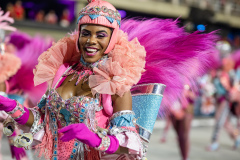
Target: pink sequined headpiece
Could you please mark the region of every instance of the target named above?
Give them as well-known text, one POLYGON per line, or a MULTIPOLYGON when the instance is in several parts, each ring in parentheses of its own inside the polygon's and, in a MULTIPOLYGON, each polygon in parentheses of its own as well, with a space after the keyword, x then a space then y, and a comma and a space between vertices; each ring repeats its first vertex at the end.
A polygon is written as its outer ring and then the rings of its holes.
MULTIPOLYGON (((96 24, 108 27, 113 29, 113 33, 112 34, 111 39, 105 53, 108 53, 113 49, 116 42, 118 30, 119 30, 121 20, 121 16, 114 6, 108 2, 100 0, 88 0, 89 4, 80 11, 79 16, 77 21, 78 23, 78 30, 79 32, 81 28, 80 28, 82 24, 96 24)), ((78 46, 77 49, 78 51, 78 46)))

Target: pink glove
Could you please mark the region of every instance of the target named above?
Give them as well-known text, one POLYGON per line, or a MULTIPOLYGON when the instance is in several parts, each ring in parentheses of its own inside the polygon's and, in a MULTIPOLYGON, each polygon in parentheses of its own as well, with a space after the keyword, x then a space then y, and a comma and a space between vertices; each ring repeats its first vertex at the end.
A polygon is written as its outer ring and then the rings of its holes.
MULTIPOLYGON (((0 96, 0 110, 2 110, 6 112, 9 112, 13 110, 17 105, 16 101, 8 98, 6 97, 0 96)), ((29 111, 25 106, 24 108, 25 112, 20 118, 14 119, 17 123, 24 125, 28 121, 29 115, 29 111)))
MULTIPOLYGON (((63 133, 64 134, 60 139, 65 142, 69 141, 76 138, 77 139, 83 143, 84 143, 91 147, 98 147, 101 143, 102 140, 97 134, 90 131, 84 123, 80 123, 76 124, 73 124, 63 128, 60 131, 59 129, 59 133, 63 133)), ((109 136, 110 140, 110 145, 107 151, 105 152, 110 154, 116 152, 119 146, 119 143, 116 137, 114 136, 109 136)))
MULTIPOLYGON (((11 144, 10 143, 10 148, 13 160, 15 157, 16 159, 17 160, 21 160, 21 158, 26 156, 26 153, 24 149, 22 148, 18 148, 11 144)), ((14 133, 9 137, 15 137, 16 136, 16 132, 14 130, 14 133)))
POLYGON ((10 99, 6 97, 0 96, 0 110, 2 110, 6 112, 12 111, 16 106, 17 104, 15 100, 10 99))

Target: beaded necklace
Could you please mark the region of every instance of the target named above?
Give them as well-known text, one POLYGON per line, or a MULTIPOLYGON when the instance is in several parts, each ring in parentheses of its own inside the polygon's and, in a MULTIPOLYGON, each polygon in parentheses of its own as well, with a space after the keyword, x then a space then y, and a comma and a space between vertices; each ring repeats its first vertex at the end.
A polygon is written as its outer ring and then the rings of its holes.
POLYGON ((73 74, 72 78, 68 81, 71 81, 77 78, 77 80, 75 84, 75 85, 79 85, 78 84, 83 78, 83 83, 87 81, 89 77, 89 76, 93 74, 93 68, 98 66, 99 63, 106 60, 109 57, 106 55, 104 56, 100 59, 97 61, 93 63, 89 63, 85 61, 83 57, 81 56, 79 63, 74 64, 71 70, 70 69, 67 73, 63 74, 63 77, 65 77, 69 75, 72 75, 73 74))

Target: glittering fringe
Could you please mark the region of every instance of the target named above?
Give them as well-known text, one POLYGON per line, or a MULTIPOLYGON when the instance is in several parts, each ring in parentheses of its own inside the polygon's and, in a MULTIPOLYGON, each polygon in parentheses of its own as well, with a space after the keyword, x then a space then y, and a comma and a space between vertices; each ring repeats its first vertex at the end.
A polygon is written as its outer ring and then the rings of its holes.
POLYGON ((37 151, 38 153, 38 157, 40 157, 44 154, 45 159, 51 159, 53 151, 53 136, 49 127, 49 113, 46 118, 46 127, 44 136, 42 142, 38 145, 34 147, 36 150, 35 154, 37 151))

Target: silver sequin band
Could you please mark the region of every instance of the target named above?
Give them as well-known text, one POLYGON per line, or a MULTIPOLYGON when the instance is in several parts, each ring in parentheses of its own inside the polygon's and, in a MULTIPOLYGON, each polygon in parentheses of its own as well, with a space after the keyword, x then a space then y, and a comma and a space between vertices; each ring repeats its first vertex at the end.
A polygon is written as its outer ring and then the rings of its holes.
POLYGON ((12 111, 8 112, 5 113, 9 114, 13 119, 17 119, 21 117, 25 112, 23 105, 21 108, 18 101, 16 101, 17 105, 16 106, 12 111), (14 114, 16 113, 15 112, 19 111, 22 113, 18 116, 16 118, 14 114))
POLYGON ((113 126, 112 129, 111 128, 108 132, 110 135, 114 135, 115 136, 120 133, 125 132, 131 132, 137 135, 138 134, 134 131, 128 129, 115 126, 113 126))
POLYGON ((102 133, 97 133, 100 138, 102 139, 101 144, 97 147, 95 147, 95 149, 100 151, 104 152, 109 148, 110 144, 110 140, 109 136, 105 135, 100 134, 102 133))
POLYGON ((121 111, 114 113, 110 119, 110 121, 117 117, 124 115, 130 114, 135 115, 135 113, 131 110, 124 110, 122 111, 121 111))
POLYGON ((36 108, 32 108, 29 110, 31 110, 34 116, 34 121, 30 130, 30 131, 33 135, 40 131, 44 126, 44 123, 40 123, 41 116, 39 112, 36 108))
POLYGON ((163 93, 166 86, 162 84, 156 83, 150 83, 146 84, 142 84, 133 86, 131 89, 132 96, 141 95, 158 95, 163 96, 163 93))
POLYGON ((139 127, 138 130, 140 131, 138 131, 141 136, 141 138, 145 140, 145 141, 149 143, 150 139, 150 138, 152 134, 151 132, 144 128, 139 125, 137 126, 139 127))
MULTIPOLYGON (((63 76, 61 76, 53 88, 56 89, 56 88, 61 80, 62 80, 63 76)), ((72 70, 72 66, 69 66, 67 69, 62 75, 66 74, 71 68, 72 70)))

